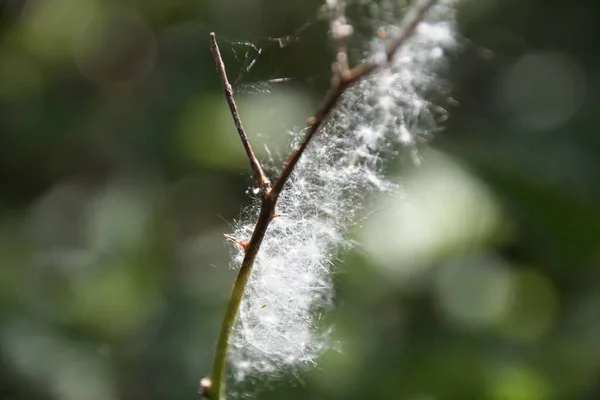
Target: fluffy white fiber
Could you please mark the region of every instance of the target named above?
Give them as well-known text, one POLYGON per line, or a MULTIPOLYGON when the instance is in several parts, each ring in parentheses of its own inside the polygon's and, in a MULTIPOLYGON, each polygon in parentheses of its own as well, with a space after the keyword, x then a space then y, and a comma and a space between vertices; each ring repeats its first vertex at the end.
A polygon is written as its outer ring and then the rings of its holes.
MULTIPOLYGON (((396 189, 381 173, 385 162, 399 147, 413 146, 417 138, 425 138, 438 129, 445 112, 426 99, 431 91, 438 93, 443 86, 436 74, 445 63, 445 54, 456 45, 453 1, 445 0, 431 9, 412 37, 398 52, 394 60, 347 91, 322 130, 306 151, 280 197, 276 211, 282 215, 271 223, 257 258, 243 299, 231 345, 229 359, 236 380, 252 379, 262 376, 272 377, 289 370, 311 364, 328 346, 328 327, 322 325, 322 317, 333 305, 332 265, 340 249, 351 244, 346 235, 348 230, 361 216, 361 210, 369 196, 376 192, 396 189)), ((250 238, 256 219, 256 205, 237 225, 232 235, 243 240, 250 238)), ((369 56, 378 59, 384 54, 383 43, 373 42, 369 56)), ((237 247, 233 265, 239 267, 244 253, 237 247)), ((384 27, 393 38, 394 27, 384 27)), ((303 132, 297 132, 298 141, 303 132)))

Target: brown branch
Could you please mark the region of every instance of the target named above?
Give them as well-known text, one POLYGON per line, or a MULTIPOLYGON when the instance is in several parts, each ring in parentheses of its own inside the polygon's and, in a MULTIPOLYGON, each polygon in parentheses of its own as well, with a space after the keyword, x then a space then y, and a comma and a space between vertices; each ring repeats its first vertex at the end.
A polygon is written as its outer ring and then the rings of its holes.
MULTIPOLYGON (((212 400, 224 400, 226 362, 230 335, 234 327, 239 307, 257 255, 270 223, 276 215, 275 209, 279 195, 313 137, 318 133, 344 92, 352 85, 372 72, 381 65, 381 62, 368 61, 334 76, 329 94, 314 116, 309 119, 302 142, 288 157, 275 184, 271 187, 252 151, 242 128, 232 94, 218 49, 214 33, 211 33, 212 49, 235 123, 251 163, 258 187, 263 189, 261 208, 252 236, 248 242, 231 238, 242 246, 245 254, 233 286, 215 350, 211 379, 211 385, 206 385, 202 391, 206 398, 212 400)), ((387 47, 386 54, 387 61, 391 61, 397 51, 410 37, 429 9, 435 4, 436 0, 419 0, 405 17, 400 25, 400 32, 387 47)))
POLYGON ((253 173, 253 178, 255 187, 261 189, 265 193, 269 190, 270 183, 253 151, 248 139, 241 121, 233 95, 233 90, 228 80, 225 68, 217 42, 215 33, 210 33, 211 43, 211 50, 223 88, 227 102, 229 106, 237 131, 250 163, 253 173))
MULTIPOLYGON (((424 18, 428 10, 439 0, 418 0, 406 15, 399 25, 399 32, 391 41, 387 46, 386 53, 387 62, 392 61, 396 54, 396 53, 412 35, 419 24, 424 18)), ((357 66, 352 70, 350 78, 354 77, 355 80, 371 72, 379 66, 380 64, 374 61, 370 61, 357 66)))
MULTIPOLYGON (((308 120, 304 138, 298 148, 291 153, 286 161, 282 170, 278 178, 275 182, 270 193, 272 197, 277 198, 306 148, 314 136, 320 129, 346 89, 362 78, 374 71, 380 64, 375 61, 367 61, 342 74, 338 77, 334 77, 332 81, 332 87, 326 99, 313 117, 308 120)), ((397 51, 411 36, 418 25, 423 19, 428 10, 435 4, 437 0, 422 0, 417 2, 414 6, 407 14, 400 25, 400 32, 387 47, 386 56, 388 62, 393 59, 397 51)))

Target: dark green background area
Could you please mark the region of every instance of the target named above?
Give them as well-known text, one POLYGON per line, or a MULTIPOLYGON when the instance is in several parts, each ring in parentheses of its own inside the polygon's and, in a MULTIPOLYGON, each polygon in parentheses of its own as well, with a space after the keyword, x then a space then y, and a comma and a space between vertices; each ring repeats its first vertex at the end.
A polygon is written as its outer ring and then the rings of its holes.
MULTIPOLYGON (((269 158, 260 141, 267 142, 276 161, 289 150, 289 131, 301 126, 327 90, 332 52, 317 1, 169 0, 11 0, 0 3, 0 399, 112 400, 117 399, 197 399, 198 379, 209 371, 214 341, 234 275, 223 236, 248 201, 249 169, 227 111, 209 50, 208 32, 216 31, 249 133, 262 159, 269 158)), ((337 345, 313 366, 281 380, 231 386, 236 393, 262 399, 533 400, 600 399, 600 117, 600 8, 596 2, 540 0, 472 0, 461 3, 458 18, 463 39, 444 76, 452 87, 447 126, 420 150, 422 165, 416 166, 407 149, 390 171, 403 182, 404 199, 392 206, 400 217, 368 219, 353 235, 366 244, 341 254, 336 273, 337 309, 329 316, 337 345)), ((363 54, 373 21, 365 17, 365 7, 354 6, 349 12, 358 27, 349 52, 355 61, 363 54)))

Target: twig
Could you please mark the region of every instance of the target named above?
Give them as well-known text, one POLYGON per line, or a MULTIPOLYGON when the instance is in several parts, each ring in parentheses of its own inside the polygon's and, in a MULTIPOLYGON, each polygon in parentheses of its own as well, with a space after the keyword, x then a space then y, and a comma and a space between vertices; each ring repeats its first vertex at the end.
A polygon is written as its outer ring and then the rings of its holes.
MULTIPOLYGON (((386 56, 388 62, 392 60, 397 52, 402 46, 412 35, 419 24, 424 18, 427 12, 438 0, 418 0, 406 15, 400 24, 398 35, 387 45, 386 56)), ((351 76, 347 79, 354 79, 354 81, 376 69, 381 64, 375 61, 369 61, 355 67, 350 74, 351 76)))
MULTIPOLYGON (((328 95, 313 117, 308 120, 307 126, 302 143, 290 154, 273 186, 265 185, 260 212, 252 236, 248 242, 232 238, 236 242, 242 243, 245 254, 237 276, 234 283, 215 349, 210 385, 203 390, 203 396, 211 400, 224 400, 226 363, 230 335, 233 330, 245 288, 250 276, 255 260, 268 227, 270 223, 276 215, 275 209, 279 195, 311 140, 320 129, 346 89, 375 70, 382 63, 375 61, 367 61, 350 70, 346 70, 332 79, 332 86, 328 95)), ((419 0, 404 18, 400 25, 400 33, 392 41, 387 48, 386 55, 387 61, 392 60, 396 52, 412 34, 429 9, 435 4, 437 0, 419 0)), ((212 47, 224 87, 227 100, 231 108, 235 123, 251 163, 255 176, 264 177, 264 182, 268 182, 251 150, 241 124, 228 82, 224 72, 224 66, 219 54, 214 33, 211 33, 212 47)))
MULTIPOLYGON (((345 90, 350 86, 375 70, 380 64, 375 61, 368 61, 358 65, 340 76, 332 80, 332 87, 326 99, 313 117, 309 119, 304 138, 299 147, 290 154, 278 178, 274 184, 270 193, 271 196, 277 197, 293 171, 296 165, 312 138, 319 130, 345 90)), ((400 32, 387 48, 386 55, 387 61, 391 61, 400 47, 410 38, 420 21, 422 21, 427 11, 435 4, 437 0, 421 0, 415 4, 413 8, 409 11, 400 25, 400 32)))
POLYGON ((216 35, 210 32, 211 44, 211 50, 221 81, 227 102, 229 106, 237 131, 250 163, 253 173, 254 185, 265 193, 269 190, 270 183, 253 151, 248 139, 241 121, 233 95, 233 90, 228 80, 225 68, 216 39, 216 35))

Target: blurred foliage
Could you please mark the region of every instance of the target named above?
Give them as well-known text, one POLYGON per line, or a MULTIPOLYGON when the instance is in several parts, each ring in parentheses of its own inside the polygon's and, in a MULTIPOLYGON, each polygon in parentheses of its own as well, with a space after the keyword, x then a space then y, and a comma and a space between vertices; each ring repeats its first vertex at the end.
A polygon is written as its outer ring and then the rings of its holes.
MULTIPOLYGON (((239 106, 253 141, 269 142, 272 154, 257 146, 262 158, 280 158, 289 148, 288 130, 301 125, 327 89, 331 56, 325 23, 318 18, 319 1, 159 0, 7 0, 0 5, 0 399, 195 399, 198 379, 208 371, 219 323, 234 274, 221 236, 247 200, 248 168, 227 112, 208 49, 208 32, 217 31, 239 96, 239 106)), ((453 105, 449 125, 422 154, 421 166, 401 160, 397 172, 405 193, 404 199, 380 199, 373 214, 355 234, 365 245, 343 255, 338 274, 338 307, 331 317, 338 346, 323 356, 318 366, 283 382, 268 383, 269 390, 248 392, 262 399, 340 399, 353 398, 423 400, 462 399, 511 400, 600 399, 600 138, 597 134, 600 97, 600 15, 597 3, 550 0, 472 0, 464 2, 459 17, 465 40, 464 50, 452 60, 453 105)))

